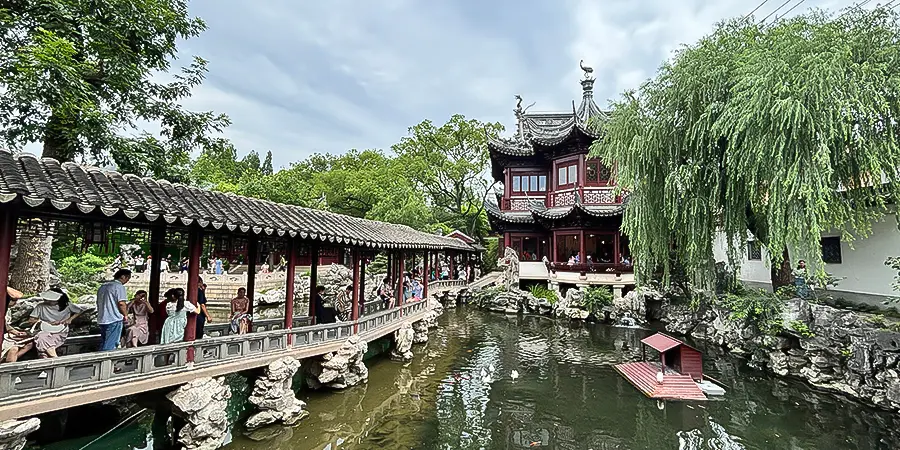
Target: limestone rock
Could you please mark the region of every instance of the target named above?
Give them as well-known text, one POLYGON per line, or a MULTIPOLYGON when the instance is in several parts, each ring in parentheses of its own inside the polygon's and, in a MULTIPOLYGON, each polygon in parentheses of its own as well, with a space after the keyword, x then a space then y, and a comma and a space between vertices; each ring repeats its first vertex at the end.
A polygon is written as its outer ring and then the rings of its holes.
POLYGON ((300 368, 301 364, 298 360, 290 357, 285 357, 270 364, 265 370, 264 374, 255 381, 254 388, 249 398, 250 402, 260 410, 246 421, 246 427, 251 430, 277 422, 293 425, 308 416, 308 412, 304 411, 305 403, 297 399, 292 388, 293 377, 300 368))
POLYGON ((428 331, 429 327, 425 319, 414 322, 412 325, 413 335, 413 343, 416 344, 426 343, 428 340, 428 331))
POLYGON ((406 361, 410 361, 414 355, 411 350, 414 339, 414 331, 412 327, 409 323, 404 323, 394 334, 395 339, 394 346, 391 353, 391 357, 396 360, 406 361))
POLYGON ((228 431, 228 424, 226 410, 231 393, 230 387, 225 383, 224 378, 215 379, 208 377, 196 379, 168 394, 167 398, 173 403, 173 413, 184 419, 187 423, 178 433, 178 441, 188 450, 215 450, 220 446, 228 431))
POLYGON ((8 420, 0 423, 0 450, 21 450, 26 444, 27 440, 27 436, 40 428, 40 419, 36 418, 30 418, 22 420, 8 420))
POLYGON ((338 351, 327 354, 313 360, 307 370, 307 382, 313 390, 325 387, 333 389, 343 389, 366 381, 368 377, 368 370, 363 361, 363 357, 368 349, 367 342, 360 340, 359 336, 351 336, 338 351))

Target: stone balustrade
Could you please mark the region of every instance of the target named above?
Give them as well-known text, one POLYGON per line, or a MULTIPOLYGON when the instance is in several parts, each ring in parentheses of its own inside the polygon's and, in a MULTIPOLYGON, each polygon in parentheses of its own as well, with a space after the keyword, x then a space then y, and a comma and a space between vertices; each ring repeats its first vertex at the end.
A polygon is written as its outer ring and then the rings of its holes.
MULTIPOLYGON (((257 332, 239 335, 224 335, 186 342, 62 356, 55 358, 0 364, 0 416, 13 415, 17 404, 60 396, 68 393, 86 391, 111 385, 132 383, 182 373, 187 371, 266 356, 289 355, 295 351, 323 346, 323 353, 328 351, 328 344, 342 342, 351 336, 358 335, 363 339, 370 340, 392 331, 399 322, 419 320, 428 312, 427 300, 405 303, 399 308, 385 309, 362 317, 356 321, 297 327, 289 330, 277 328, 270 321, 257 321, 254 328, 257 332), (192 347, 195 352, 193 363, 188 361, 188 352, 192 347)), ((308 318, 295 318, 295 325, 307 323, 308 318)), ((225 325, 212 324, 208 328, 225 325)))

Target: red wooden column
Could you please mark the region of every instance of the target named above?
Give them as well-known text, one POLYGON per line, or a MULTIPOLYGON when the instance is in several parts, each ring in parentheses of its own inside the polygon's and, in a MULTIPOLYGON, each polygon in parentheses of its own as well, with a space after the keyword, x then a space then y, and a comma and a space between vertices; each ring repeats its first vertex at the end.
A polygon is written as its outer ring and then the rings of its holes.
POLYGON ((251 323, 248 331, 253 332, 254 310, 255 282, 255 277, 257 268, 258 254, 258 249, 259 237, 254 235, 250 239, 248 243, 248 253, 247 258, 248 262, 247 275, 247 295, 249 299, 248 314, 250 317, 251 323))
POLYGON ((352 254, 352 295, 351 320, 354 321, 353 330, 355 335, 358 331, 358 324, 354 322, 359 318, 360 279, 360 253, 358 249, 353 249, 352 254))
MULTIPOLYGON (((11 249, 15 235, 16 223, 16 217, 11 211, 4 209, 0 214, 0 290, 3 294, 7 293, 9 274, 11 249)), ((0 303, 0 317, 6 317, 6 302, 4 297, 0 303)), ((3 339, 5 332, 5 320, 0 320, 0 345, 2 345, 3 339)))
POLYGON ((319 247, 318 243, 313 243, 310 247, 309 251, 310 257, 310 284, 309 307, 309 315, 311 318, 311 323, 316 325, 315 318, 315 299, 317 284, 317 274, 319 258, 319 247))
POLYGON ((431 252, 426 250, 424 254, 423 265, 423 280, 422 278, 423 286, 423 299, 428 299, 428 288, 430 273, 430 260, 432 256, 431 252))
POLYGON ((580 239, 580 249, 579 262, 583 264, 584 263, 586 262, 585 247, 584 230, 580 230, 578 236, 579 241, 580 239))
MULTIPOLYGON (((197 308, 199 282, 200 262, 202 250, 203 239, 202 230, 198 227, 194 227, 190 229, 188 242, 189 250, 188 275, 187 292, 187 300, 197 308)), ((189 342, 195 340, 196 336, 196 314, 188 314, 184 340, 189 342)), ((195 350, 193 346, 187 349, 187 362, 193 362, 195 350)), ((154 257, 154 264, 157 264, 157 258, 154 257)))
POLYGON ((161 277, 160 266, 163 248, 165 244, 165 236, 166 230, 165 225, 158 225, 151 228, 150 245, 151 264, 148 291, 148 299, 151 305, 154 309, 154 313, 149 316, 150 344, 156 344, 164 322, 165 312, 160 307, 160 291, 161 277))
MULTIPOLYGON (((285 298, 285 317, 284 328, 290 330, 293 326, 294 287, 296 258, 296 248, 297 244, 294 238, 288 238, 286 251, 285 298)), ((292 337, 289 333, 287 337, 288 345, 292 344, 292 337)))
MULTIPOLYGON (((398 285, 397 294, 397 306, 401 308, 403 304, 404 292, 403 285, 405 268, 404 253, 402 252, 398 252, 397 257, 397 272, 398 276, 397 287, 398 285)), ((402 308, 399 313, 402 317, 402 308)))

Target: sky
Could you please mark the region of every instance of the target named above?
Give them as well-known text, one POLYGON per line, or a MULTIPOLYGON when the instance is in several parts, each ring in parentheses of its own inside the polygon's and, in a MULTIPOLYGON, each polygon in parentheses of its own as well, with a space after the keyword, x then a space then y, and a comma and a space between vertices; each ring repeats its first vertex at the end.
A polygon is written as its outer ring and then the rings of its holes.
MULTIPOLYGON (((625 90, 638 87, 682 44, 694 42, 711 31, 717 21, 750 13, 763 0, 379 0, 332 0, 320 2, 289 0, 191 0, 191 13, 207 22, 208 31, 180 45, 182 56, 198 55, 210 61, 207 81, 183 104, 190 109, 228 113, 233 123, 225 133, 242 153, 272 151, 275 167, 283 167, 317 152, 343 153, 350 149, 388 148, 406 134, 408 128, 426 119, 440 125, 457 113, 484 121, 499 121, 512 130, 516 94, 522 95, 525 105, 536 103, 531 111, 568 111, 581 95, 579 60, 594 68, 596 102, 603 108, 625 90)), ((804 0, 789 16, 815 7, 838 9, 851 5, 852 0, 804 0)), ((785 0, 768 0, 754 15, 761 20, 785 0)), ((781 13, 801 0, 790 0, 781 13)))

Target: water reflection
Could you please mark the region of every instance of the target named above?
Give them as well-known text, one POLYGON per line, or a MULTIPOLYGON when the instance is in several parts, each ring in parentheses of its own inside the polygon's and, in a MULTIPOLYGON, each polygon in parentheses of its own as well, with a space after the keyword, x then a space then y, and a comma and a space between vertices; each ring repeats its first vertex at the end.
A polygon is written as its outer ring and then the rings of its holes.
POLYGON ((803 384, 771 378, 745 368, 741 361, 722 356, 716 348, 705 348, 705 371, 726 384, 726 398, 702 403, 660 402, 647 399, 615 372, 611 365, 640 357, 640 341, 649 331, 594 325, 572 325, 537 317, 510 317, 460 309, 447 312, 425 346, 416 346, 414 362, 403 364, 383 359, 370 362, 369 384, 334 393, 302 392, 300 397, 307 402, 311 416, 295 428, 271 428, 245 435, 238 427, 227 450, 414 449, 560 449, 699 450, 704 449, 739 450, 887 449, 900 448, 900 442, 893 432, 900 424, 897 416, 873 411, 841 397, 814 392, 803 384), (517 380, 509 376, 513 369, 520 373, 517 380))

